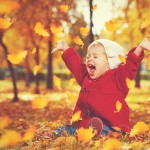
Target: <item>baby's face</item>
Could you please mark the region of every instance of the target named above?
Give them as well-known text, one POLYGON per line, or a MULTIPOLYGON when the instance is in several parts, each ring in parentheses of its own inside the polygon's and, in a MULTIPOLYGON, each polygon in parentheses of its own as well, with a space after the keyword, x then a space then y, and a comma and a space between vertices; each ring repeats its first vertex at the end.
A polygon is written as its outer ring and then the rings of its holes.
POLYGON ((87 70, 89 74, 91 79, 95 79, 99 78, 102 74, 104 74, 105 71, 108 70, 109 66, 107 57, 105 51, 104 47, 102 45, 98 44, 99 45, 94 45, 89 48, 87 52, 86 59, 86 64, 87 70))

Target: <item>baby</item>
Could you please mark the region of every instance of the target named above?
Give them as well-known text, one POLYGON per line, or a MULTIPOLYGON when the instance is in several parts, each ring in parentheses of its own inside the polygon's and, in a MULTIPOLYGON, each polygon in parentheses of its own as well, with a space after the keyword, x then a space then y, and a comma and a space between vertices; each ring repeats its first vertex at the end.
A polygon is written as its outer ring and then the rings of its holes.
POLYGON ((109 131, 120 131, 124 133, 130 132, 130 126, 129 117, 130 113, 129 108, 125 100, 129 90, 126 83, 126 78, 134 79, 137 70, 144 56, 144 50, 150 50, 150 42, 148 38, 145 38, 139 45, 139 46, 130 50, 126 57, 126 63, 121 62, 118 56, 120 55, 124 56, 123 49, 119 44, 110 40, 102 39, 97 40, 90 44, 87 51, 86 59, 86 63, 84 64, 79 56, 72 47, 70 49, 65 40, 58 43, 56 47, 52 52, 55 52, 61 50, 63 51, 62 57, 66 65, 70 70, 73 74, 79 84, 81 88, 77 102, 75 107, 74 112, 81 111, 81 117, 83 119, 75 123, 71 126, 63 126, 58 128, 56 133, 59 134, 55 136, 60 136, 63 129, 65 129, 70 134, 75 133, 76 129, 81 128, 81 127, 86 128, 90 126, 94 127, 99 135, 99 133, 107 135, 109 131), (120 110, 116 110, 116 105, 117 101, 121 106, 120 110))

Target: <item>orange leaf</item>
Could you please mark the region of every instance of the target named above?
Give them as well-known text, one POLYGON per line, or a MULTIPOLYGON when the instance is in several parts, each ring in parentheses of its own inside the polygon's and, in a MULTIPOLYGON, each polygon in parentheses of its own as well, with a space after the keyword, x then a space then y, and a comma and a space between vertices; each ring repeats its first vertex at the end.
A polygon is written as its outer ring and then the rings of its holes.
POLYGON ((39 35, 47 37, 49 36, 49 33, 45 30, 43 25, 39 22, 37 23, 36 24, 34 28, 34 31, 39 35))
POLYGON ((26 132, 23 137, 23 141, 28 141, 33 139, 34 137, 35 132, 35 128, 33 127, 31 128, 29 128, 26 132))
POLYGON ((20 6, 18 2, 17 1, 7 0, 8 1, 4 0, 1 0, 0 3, 0 12, 1 14, 5 13, 5 14, 9 13, 14 10, 18 9, 20 6))
POLYGON ((10 18, 5 19, 1 18, 0 19, 0 29, 5 29, 9 28, 12 24, 12 21, 11 23, 10 18))
POLYGON ((77 131, 77 135, 78 141, 88 141, 92 139, 95 135, 96 133, 95 134, 92 127, 87 128, 89 129, 85 128, 79 128, 77 131))
POLYGON ((126 58, 124 56, 120 55, 118 55, 119 60, 123 63, 126 64, 126 58))
POLYGON ((75 102, 76 98, 76 94, 72 92, 67 91, 66 93, 67 97, 68 100, 73 101, 74 100, 75 102))
POLYGON ((122 107, 122 103, 118 100, 117 102, 116 100, 116 110, 113 112, 117 113, 115 112, 120 112, 120 111, 122 107))
POLYGON ((92 9, 94 12, 97 8, 97 4, 95 4, 92 9))
POLYGON ((133 129, 131 129, 130 136, 130 137, 134 137, 134 136, 139 134, 144 133, 149 130, 149 126, 143 122, 137 122, 133 127, 133 129))
POLYGON ((15 131, 8 131, 1 137, 0 142, 0 148, 3 148, 9 146, 14 146, 20 142, 21 141, 22 141, 21 135, 17 132, 15 131))
POLYGON ((51 32, 54 34, 62 33, 64 30, 62 27, 58 27, 53 25, 53 26, 50 27, 51 32))
POLYGON ((23 61, 23 58, 24 60, 27 54, 27 51, 23 51, 19 52, 18 53, 16 52, 11 53, 13 54, 8 54, 7 59, 13 64, 18 64, 23 61))
POLYGON ((47 106, 48 102, 44 99, 40 97, 37 97, 33 99, 32 102, 32 109, 41 109, 47 106))
POLYGON ((89 30, 89 28, 84 27, 86 28, 82 27, 80 28, 79 29, 81 34, 88 34, 89 30))
POLYGON ((70 81, 70 86, 72 86, 76 81, 76 79, 75 78, 71 78, 70 81))
POLYGON ((82 40, 81 40, 79 36, 77 36, 74 38, 74 42, 79 45, 83 46, 84 44, 82 40))
POLYGON ((121 149, 122 145, 122 143, 116 139, 115 138, 111 138, 106 141, 105 142, 103 146, 103 150, 117 150, 121 149))
POLYGON ((59 8, 61 12, 67 12, 69 8, 68 5, 60 5, 59 8))
POLYGON ((33 54, 37 53, 36 52, 36 48, 33 48, 31 52, 33 54))
POLYGON ((71 123, 76 122, 80 120, 82 120, 81 115, 81 111, 76 111, 78 112, 74 113, 73 117, 72 115, 71 123))
POLYGON ((11 122, 10 118, 6 117, 0 117, 0 129, 3 129, 8 126, 11 122))
POLYGON ((122 22, 121 22, 114 20, 110 20, 109 22, 105 22, 105 26, 108 31, 114 32, 115 31, 121 26, 122 22))
POLYGON ((41 68, 41 66, 39 65, 35 65, 33 69, 33 72, 34 76, 38 73, 41 68))
POLYGON ((134 81, 128 78, 126 78, 126 82, 127 86, 129 89, 133 89, 134 87, 134 81))

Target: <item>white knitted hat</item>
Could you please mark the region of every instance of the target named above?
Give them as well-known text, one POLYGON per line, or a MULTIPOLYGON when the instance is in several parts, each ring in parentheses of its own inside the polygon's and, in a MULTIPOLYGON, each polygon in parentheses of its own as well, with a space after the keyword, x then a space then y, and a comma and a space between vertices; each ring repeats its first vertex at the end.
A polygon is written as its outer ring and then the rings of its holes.
POLYGON ((117 68, 118 66, 121 62, 121 61, 118 56, 120 55, 125 56, 124 51, 123 53, 123 48, 117 43, 110 40, 102 39, 97 39, 99 40, 95 40, 92 44, 91 42, 91 45, 98 43, 102 44, 104 46, 108 60, 110 68, 111 69, 117 68))

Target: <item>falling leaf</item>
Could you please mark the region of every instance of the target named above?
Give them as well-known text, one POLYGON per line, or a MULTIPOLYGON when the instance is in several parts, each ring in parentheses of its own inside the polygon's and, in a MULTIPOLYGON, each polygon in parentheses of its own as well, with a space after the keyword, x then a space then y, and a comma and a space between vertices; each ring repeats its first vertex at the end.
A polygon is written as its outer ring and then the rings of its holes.
POLYGON ((5 29, 9 28, 12 24, 12 21, 11 23, 10 18, 5 18, 7 19, 0 18, 0 29, 5 29))
POLYGON ((69 8, 68 5, 60 5, 59 8, 61 12, 67 12, 69 8))
POLYGON ((66 94, 68 100, 72 101, 76 101, 76 100, 77 96, 76 98, 76 93, 71 92, 67 91, 66 94))
POLYGON ((33 48, 31 52, 33 54, 37 53, 36 52, 36 48, 33 48))
POLYGON ((62 33, 64 30, 62 27, 58 27, 53 25, 53 26, 50 27, 51 32, 54 34, 62 33))
POLYGON ((71 123, 76 122, 80 120, 82 120, 81 115, 81 111, 76 111, 78 112, 74 113, 73 117, 72 115, 71 123))
POLYGON ((84 44, 82 40, 81 40, 79 36, 77 36, 74 38, 74 42, 79 45, 83 46, 84 44))
POLYGON ((150 71, 150 54, 147 58, 147 62, 146 63, 147 69, 149 69, 150 71))
POLYGON ((23 141, 29 141, 33 139, 34 137, 35 132, 35 128, 33 127, 31 128, 29 128, 26 132, 23 137, 23 141))
POLYGON ((9 130, 11 131, 7 131, 0 139, 0 148, 3 148, 9 146, 14 146, 20 142, 21 141, 22 141, 21 135, 17 132, 15 131, 9 130))
POLYGON ((79 28, 80 32, 80 33, 84 35, 84 34, 88 34, 89 30, 89 28, 85 27, 86 28, 83 27, 79 28))
POLYGON ((119 55, 118 56, 119 60, 123 63, 126 64, 126 60, 125 56, 119 55))
POLYGON ((139 134, 144 133, 149 130, 149 126, 143 122, 137 122, 133 127, 133 129, 131 129, 130 136, 130 137, 134 137, 134 136, 139 134))
POLYGON ((95 4, 92 9, 94 12, 97 8, 97 4, 95 4))
POLYGON ((53 77, 54 86, 58 88, 61 88, 61 79, 59 78, 55 75, 53 77))
POLYGON ((95 134, 92 127, 88 127, 90 128, 79 128, 77 131, 77 135, 78 141, 88 141, 92 139, 95 135, 96 133, 95 134))
POLYGON ((105 22, 105 26, 108 31, 114 32, 115 31, 121 26, 122 22, 121 21, 111 20, 109 22, 105 22))
POLYGON ((126 78, 126 82, 127 86, 129 89, 133 89, 134 87, 134 81, 128 78, 126 78))
POLYGON ((33 69, 33 72, 34 76, 38 73, 41 68, 41 66, 39 65, 35 65, 33 69))
POLYGON ((24 60, 27 54, 27 51, 21 51, 19 52, 13 52, 12 54, 8 54, 7 59, 13 64, 18 64, 22 62, 23 60, 23 58, 24 60))
POLYGON ((37 97, 33 99, 32 102, 32 109, 41 109, 47 106, 48 102, 43 98, 39 97, 37 97))
POLYGON ((49 33, 44 29, 44 25, 43 25, 39 22, 37 23, 36 24, 34 28, 34 31, 39 35, 47 37, 49 36, 49 33))
POLYGON ((10 12, 18 9, 19 7, 20 9, 20 6, 18 2, 17 1, 7 0, 8 1, 4 0, 1 0, 0 3, 0 14, 6 13, 5 14, 11 13, 10 12))
POLYGON ((7 127, 11 122, 10 118, 6 117, 0 117, 0 129, 3 129, 7 127))
POLYGON ((101 150, 117 150, 121 149, 122 145, 122 143, 116 139, 115 138, 111 138, 106 141, 105 142, 103 146, 103 149, 101 150))
POLYGON ((120 111, 122 107, 122 103, 118 100, 117 102, 116 100, 116 110, 113 112, 117 113, 115 112, 120 112, 120 111))
POLYGON ((75 78, 71 78, 69 84, 70 82, 70 86, 72 86, 76 81, 76 79, 75 78))
POLYGON ((150 26, 150 15, 146 15, 148 16, 142 21, 141 28, 142 29, 146 28, 150 26))

